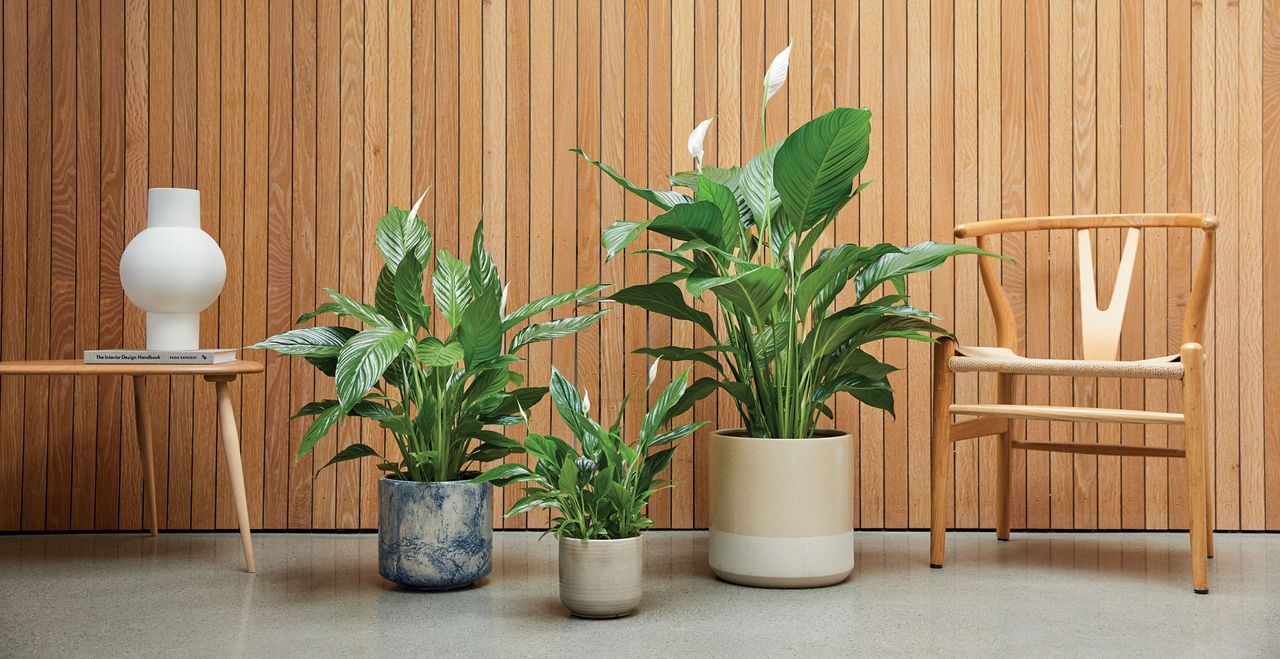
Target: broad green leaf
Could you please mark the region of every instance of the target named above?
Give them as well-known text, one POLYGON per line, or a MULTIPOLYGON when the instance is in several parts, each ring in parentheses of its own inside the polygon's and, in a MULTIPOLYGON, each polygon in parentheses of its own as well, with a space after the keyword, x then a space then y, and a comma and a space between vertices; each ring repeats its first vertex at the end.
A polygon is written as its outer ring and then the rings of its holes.
POLYGON ((377 457, 385 461, 373 448, 362 443, 353 443, 340 451, 319 469, 322 469, 337 463, 368 457, 377 457))
POLYGON ((394 275, 394 298, 402 323, 401 327, 407 330, 412 330, 417 326, 426 326, 425 321, 429 315, 423 295, 423 266, 412 253, 403 258, 394 275))
POLYGON ((735 166, 727 168, 707 166, 700 171, 688 170, 671 174, 668 178, 670 184, 674 187, 683 187, 696 191, 698 187, 698 181, 700 176, 730 188, 734 188, 741 175, 741 168, 735 166))
POLYGON ((406 328, 401 311, 395 296, 395 271, 384 265, 380 270, 375 287, 374 307, 377 312, 390 320, 394 321, 396 325, 406 328))
POLYGON ((503 321, 502 328, 504 332, 540 313, 547 311, 564 304, 582 299, 608 287, 608 284, 595 284, 540 298, 523 305, 507 316, 503 321))
POLYGON ((710 201, 698 201, 691 203, 678 205, 648 222, 648 230, 680 241, 701 240, 711 245, 719 245, 721 241, 721 216, 719 208, 710 201))
POLYGON ((499 300, 495 291, 487 290, 482 292, 477 291, 477 296, 465 309, 462 314, 461 323, 457 328, 458 339, 464 351, 465 361, 469 367, 498 357, 502 351, 502 338, 501 320, 498 308, 499 300))
POLYGON ((641 348, 632 352, 652 356, 668 361, 693 361, 707 365, 718 371, 722 371, 722 366, 713 353, 723 353, 736 352, 736 349, 729 346, 718 345, 693 348, 670 346, 658 348, 641 348))
POLYGON ((666 424, 671 415, 671 410, 685 393, 689 374, 689 368, 674 378, 664 389, 645 416, 641 428, 641 436, 651 438, 657 435, 657 431, 666 424))
POLYGON ((347 412, 340 406, 335 405, 318 414, 306 431, 302 439, 295 459, 295 463, 312 450, 315 446, 342 417, 347 412))
POLYGON ((620 185, 626 190, 665 210, 680 204, 691 203, 691 199, 685 195, 674 191, 661 191, 642 188, 627 180, 611 167, 591 158, 580 148, 574 148, 569 150, 581 156, 588 162, 594 165, 620 185))
MULTIPOLYGON (((389 270, 393 272, 397 269, 405 254, 414 254, 420 263, 424 263, 430 252, 432 237, 425 224, 415 214, 419 207, 416 203, 411 214, 394 206, 379 221, 375 230, 375 241, 383 256, 389 270)), ((419 199, 418 204, 423 200, 419 199)))
POLYGON ((340 316, 341 307, 334 302, 327 302, 320 305, 314 310, 301 315, 295 320, 295 324, 302 324, 318 316, 328 313, 333 313, 340 316))
POLYGON ((508 481, 505 485, 518 479, 532 474, 525 465, 516 463, 507 463, 497 465, 487 470, 472 480, 471 482, 480 483, 498 481, 508 481))
POLYGON ((780 199, 774 185, 774 159, 780 146, 779 142, 766 149, 752 159, 743 170, 740 184, 743 196, 754 217, 756 224, 763 227, 767 216, 771 217, 780 204, 780 199))
POLYGON ((409 333, 398 328, 376 327, 364 331, 351 338, 339 354, 336 373, 336 386, 343 415, 354 406, 372 386, 380 380, 384 372, 399 353, 410 337, 409 333))
POLYGON ((653 283, 627 287, 606 298, 623 304, 635 306, 679 320, 687 320, 702 328, 711 336, 715 337, 715 328, 711 317, 706 313, 695 309, 687 304, 679 288, 672 283, 653 283))
POLYGON ((470 282, 474 294, 478 296, 487 293, 500 298, 502 286, 497 270, 496 265, 484 246, 484 225, 482 220, 477 225, 473 238, 469 272, 470 282))
POLYGON ((583 316, 578 316, 531 324, 522 329, 513 337, 509 351, 513 353, 524 346, 534 343, 571 335, 591 327, 606 311, 602 310, 583 316))
POLYGON ((611 225, 602 232, 601 243, 606 249, 606 260, 611 259, 623 251, 648 228, 648 221, 638 222, 618 221, 611 225))
POLYGON ((575 386, 554 367, 552 367, 549 390, 555 407, 558 413, 575 436, 580 438, 585 436, 589 431, 589 422, 586 417, 582 395, 577 390, 575 386))
POLYGON ((392 321, 379 313, 372 307, 348 297, 332 289, 326 288, 324 290, 339 307, 343 315, 354 317, 373 327, 393 327, 392 321))
POLYGON ((321 413, 338 404, 335 399, 325 399, 325 400, 309 402, 304 405, 295 413, 290 418, 291 421, 304 416, 313 416, 321 413))
POLYGON ((336 326, 319 326, 296 329, 281 333, 249 347, 253 349, 266 349, 273 350, 281 354, 315 357, 337 356, 348 339, 357 334, 357 330, 351 328, 336 326))
POLYGON ((767 266, 762 266, 710 288, 720 301, 730 303, 733 307, 750 315, 758 327, 762 327, 769 315, 785 293, 786 283, 786 273, 779 269, 767 266))
POLYGON ((820 253, 814 265, 802 274, 796 287, 796 306, 800 309, 809 309, 817 298, 830 299, 845 286, 859 268, 887 253, 901 251, 896 246, 882 243, 873 247, 866 247, 850 244, 844 244, 824 250, 820 253))
POLYGON ((579 470, 575 460, 575 456, 571 454, 565 456, 562 463, 559 476, 558 487, 561 492, 573 492, 577 487, 577 481, 579 470))
POLYGON ((435 337, 428 337, 418 342, 415 351, 415 356, 419 362, 429 367, 441 367, 453 365, 462 360, 464 356, 464 351, 462 345, 456 341, 445 344, 435 337))
POLYGON ((457 327, 461 321, 463 311, 471 302, 473 296, 467 263, 450 255, 447 251, 442 250, 437 253, 436 267, 432 277, 433 292, 437 307, 451 327, 457 327))
POLYGON ((959 255, 973 254, 1011 260, 1010 258, 986 251, 973 246, 957 244, 943 244, 931 242, 924 242, 913 246, 901 248, 899 251, 885 254, 859 272, 856 281, 856 296, 859 301, 882 283, 904 277, 908 274, 929 271, 943 264, 947 258, 959 255))
MULTIPOLYGON (((334 377, 336 372, 337 359, 337 355, 331 355, 329 356, 305 356, 304 359, 325 375, 329 377, 334 377)), ((353 336, 357 332, 353 328, 351 331, 353 336)))
POLYGON ((656 436, 653 440, 651 446, 660 446, 669 444, 676 440, 689 435, 695 432, 708 423, 706 420, 693 423, 685 424, 656 436))
POLYGON ((815 225, 829 213, 844 204, 851 196, 853 179, 860 173, 869 156, 870 110, 841 107, 832 110, 804 124, 785 139, 778 151, 774 163, 774 182, 787 218, 792 224, 792 230, 797 234, 815 225))
POLYGON ((697 201, 706 201, 714 204, 720 212, 720 226, 718 232, 720 239, 716 244, 726 251, 733 251, 739 243, 743 232, 738 201, 732 190, 728 187, 705 176, 700 176, 697 181, 697 201))
POLYGON ((847 392, 851 394, 857 399, 871 406, 894 414, 894 400, 892 388, 885 378, 873 378, 854 373, 844 375, 824 382, 814 391, 813 404, 823 403, 837 392, 847 392))
POLYGON ((698 401, 715 391, 719 386, 719 380, 711 377, 704 377, 697 380, 686 388, 679 399, 674 403, 668 411, 668 419, 683 413, 691 408, 698 401))

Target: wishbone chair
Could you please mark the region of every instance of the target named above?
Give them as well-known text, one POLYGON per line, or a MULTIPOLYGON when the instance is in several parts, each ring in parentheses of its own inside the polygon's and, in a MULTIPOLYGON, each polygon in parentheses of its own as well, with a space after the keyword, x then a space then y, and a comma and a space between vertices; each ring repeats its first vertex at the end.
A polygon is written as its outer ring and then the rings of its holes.
POLYGON ((1201 595, 1208 592, 1207 559, 1213 555, 1212 522, 1212 494, 1207 484, 1207 440, 1205 428, 1204 322, 1213 269, 1216 216, 1197 214, 1116 214, 996 219, 956 226, 955 238, 975 238, 978 247, 990 249, 990 237, 1012 232, 1074 230, 1077 235, 1080 288, 1081 359, 1038 359, 1017 355, 1018 325, 1012 308, 1000 282, 995 259, 980 258, 979 271, 995 319, 996 347, 960 347, 952 337, 941 338, 934 349, 931 479, 931 568, 942 568, 954 442, 997 435, 996 532, 998 540, 1009 539, 1010 456, 1013 449, 1091 454, 1186 459, 1193 590, 1201 595), (1182 325, 1180 354, 1135 361, 1117 361, 1120 334, 1142 230, 1152 228, 1198 229, 1204 234, 1182 325), (1181 380, 1183 395, 1183 412, 1014 404, 1014 379, 1021 375, 1181 380), (1033 419, 1093 423, 1180 424, 1185 426, 1185 449, 1093 443, 1014 440, 1010 419, 1033 419), (1110 305, 1105 309, 1098 309, 1090 229, 1127 229, 1110 305), (997 373, 997 404, 953 404, 953 374, 957 372, 997 373), (977 418, 957 423, 951 418, 958 413, 977 418))

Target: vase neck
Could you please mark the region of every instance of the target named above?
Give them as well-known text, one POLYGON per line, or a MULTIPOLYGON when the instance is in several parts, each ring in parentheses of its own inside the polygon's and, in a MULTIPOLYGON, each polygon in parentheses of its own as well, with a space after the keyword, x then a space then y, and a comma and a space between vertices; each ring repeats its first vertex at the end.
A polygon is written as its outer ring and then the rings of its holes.
POLYGON ((179 188, 152 188, 148 191, 147 228, 189 228, 200 229, 200 195, 198 190, 179 188))

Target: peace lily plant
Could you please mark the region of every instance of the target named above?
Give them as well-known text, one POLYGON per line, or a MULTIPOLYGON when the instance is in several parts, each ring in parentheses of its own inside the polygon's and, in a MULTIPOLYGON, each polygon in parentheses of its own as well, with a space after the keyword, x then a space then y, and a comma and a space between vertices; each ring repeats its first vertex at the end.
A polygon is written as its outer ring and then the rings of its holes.
POLYGON ((469 262, 440 249, 430 273, 435 312, 423 295, 434 237, 418 215, 421 197, 408 213, 393 206, 377 224, 374 240, 384 259, 371 305, 326 288, 330 301, 297 319, 299 325, 324 314, 360 321, 364 329, 335 325, 304 327, 278 334, 251 347, 302 357, 335 381, 337 397, 306 404, 295 417, 313 417, 297 453, 301 459, 344 418, 359 417, 375 421, 391 435, 398 452, 385 456, 372 446, 357 442, 344 447, 323 466, 371 456, 385 476, 381 482, 380 529, 383 576, 417 588, 443 588, 468 583, 488 572, 491 486, 468 482, 483 465, 523 449, 520 444, 490 427, 520 423, 522 412, 539 403, 548 388, 522 385, 522 376, 511 367, 522 360, 517 354, 531 344, 571 335, 593 325, 603 312, 530 323, 534 316, 600 292, 604 285, 592 285, 538 299, 507 313, 505 288, 483 242, 483 224, 475 230, 469 262), (416 526, 418 516, 440 515, 442 510, 465 511, 468 516, 454 525, 475 537, 387 538, 416 529, 450 527, 446 524, 416 526), (447 569, 428 560, 431 552, 454 552, 457 545, 478 548, 470 559, 452 561, 470 568, 447 569), (465 505, 446 506, 450 497, 467 497, 465 505), (433 494, 415 485, 435 485, 433 494))
MULTIPOLYGON (((525 452, 539 460, 533 467, 515 463, 499 465, 476 479, 502 485, 525 484, 524 496, 511 506, 507 517, 540 507, 556 510, 548 531, 557 537, 584 540, 624 539, 637 536, 653 522, 646 514, 646 504, 654 493, 674 486, 672 482, 656 478, 670 464, 677 440, 693 433, 706 422, 695 422, 666 430, 671 418, 680 412, 678 404, 685 392, 688 372, 668 384, 642 419, 635 441, 628 442, 622 437, 623 417, 627 393, 612 424, 606 428, 590 417, 589 397, 581 393, 553 366, 550 390, 556 411, 573 434, 573 444, 550 434, 529 433, 524 440, 525 452)), ((658 362, 653 362, 649 383, 653 383, 658 362)))
MULTIPOLYGON (((649 220, 616 222, 602 233, 608 259, 619 255, 648 231, 673 239, 671 249, 635 249, 671 261, 674 270, 650 282, 624 288, 605 298, 692 323, 706 336, 708 345, 649 347, 639 352, 675 361, 692 361, 709 367, 714 374, 690 385, 691 397, 702 397, 720 388, 730 396, 744 426, 724 450, 745 450, 746 438, 818 439, 827 434, 817 429, 820 417, 834 417, 828 400, 843 391, 870 406, 893 413, 894 401, 888 375, 896 369, 863 349, 870 343, 891 338, 927 341, 944 330, 932 322, 938 317, 908 303, 906 276, 932 270, 954 255, 984 253, 972 247, 927 242, 912 246, 842 244, 820 249, 818 243, 848 203, 871 182, 853 185, 868 159, 871 128, 869 109, 838 107, 814 119, 770 146, 765 130, 768 104, 787 79, 790 45, 769 66, 762 86, 760 119, 762 151, 742 166, 704 166, 702 146, 711 118, 696 126, 688 142, 695 169, 670 176, 674 190, 646 189, 625 179, 614 169, 575 150, 628 191, 658 207, 663 212, 649 220), (715 302, 719 320, 690 304, 686 297, 715 302)), ((725 511, 727 505, 756 505, 755 497, 717 491, 717 479, 743 479, 743 489, 786 500, 761 484, 781 475, 771 466, 780 456, 761 457, 760 475, 738 462, 734 473, 719 473, 716 433, 712 443, 712 497, 722 501, 712 520, 712 564, 723 577, 747 583, 752 579, 717 566, 717 520, 739 517, 725 511)), ((804 460, 844 461, 836 466, 846 471, 850 455, 813 455, 804 460)), ((850 520, 826 526, 851 534, 851 517, 837 509, 833 514, 850 520)), ((834 571, 846 575, 852 567, 852 544, 848 544, 848 568, 834 571)), ((814 475, 800 473, 789 479, 812 482, 814 475)), ((829 496, 847 503, 851 497, 834 490, 829 496)), ((750 536, 749 529, 741 528, 733 536, 750 536)), ((758 514, 768 515, 773 506, 764 506, 758 514)))
MULTIPOLYGON (((695 432, 704 422, 689 423, 667 430, 672 418, 680 413, 689 371, 669 382, 645 415, 632 442, 623 438, 623 414, 630 392, 623 399, 613 423, 606 428, 590 417, 590 400, 553 367, 550 388, 556 410, 573 435, 571 443, 553 435, 530 432, 523 441, 528 454, 537 458, 537 465, 501 464, 476 479, 501 485, 525 484, 524 496, 511 505, 508 517, 539 507, 555 510, 548 531, 560 540, 559 562, 561 601, 576 615, 587 617, 614 617, 629 614, 639 603, 642 596, 642 531, 652 525, 645 506, 654 493, 674 486, 673 482, 657 478, 671 462, 674 442, 695 432)), ((655 381, 657 361, 649 370, 649 386, 655 381)))

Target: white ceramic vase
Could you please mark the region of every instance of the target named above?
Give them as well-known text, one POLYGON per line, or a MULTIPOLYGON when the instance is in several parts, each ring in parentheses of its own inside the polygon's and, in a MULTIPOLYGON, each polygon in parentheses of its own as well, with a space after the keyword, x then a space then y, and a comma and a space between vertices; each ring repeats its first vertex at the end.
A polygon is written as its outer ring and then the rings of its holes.
POLYGON ((561 602, 576 616, 586 618, 613 618, 625 616, 634 611, 641 601, 643 592, 642 576, 643 570, 643 535, 630 538, 611 540, 584 540, 562 537, 559 541, 559 577, 561 602))
POLYGON ((226 273, 225 258, 216 241, 201 229, 199 190, 178 188, 153 188, 148 191, 148 227, 134 237, 122 254, 119 269, 122 286, 129 299, 147 313, 146 346, 148 350, 199 350, 199 314, 216 300, 224 284, 226 273))
POLYGON ((797 588, 828 586, 844 581, 854 568, 854 533, 852 501, 853 442, 851 435, 829 431, 808 439, 767 439, 747 437, 742 430, 714 431, 710 437, 710 509, 709 564, 717 576, 728 582, 756 587, 797 588))

